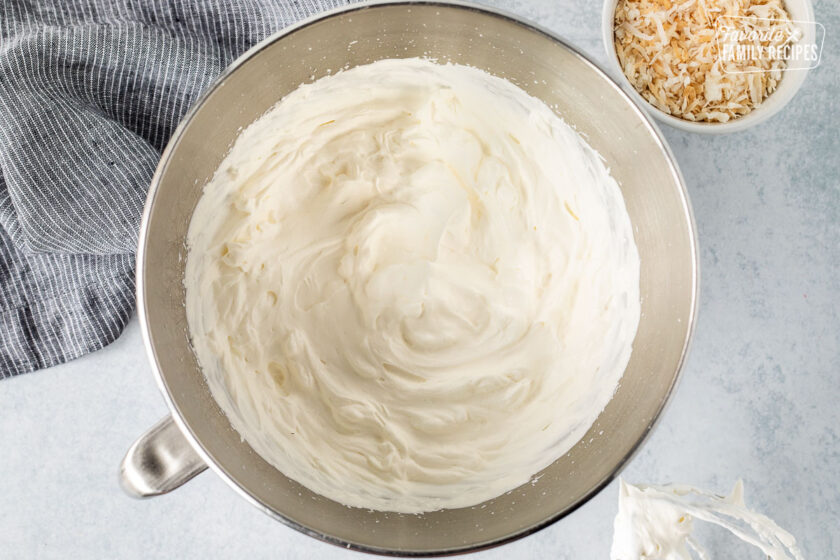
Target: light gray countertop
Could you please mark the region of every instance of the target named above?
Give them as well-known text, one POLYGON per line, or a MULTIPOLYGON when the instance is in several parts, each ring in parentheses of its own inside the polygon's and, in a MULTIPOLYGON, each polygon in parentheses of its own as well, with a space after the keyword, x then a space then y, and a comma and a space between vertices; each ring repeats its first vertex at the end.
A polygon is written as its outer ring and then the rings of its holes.
MULTIPOLYGON (((835 558, 840 550, 840 249, 840 67, 834 33, 840 33, 840 11, 835 0, 815 1, 816 18, 828 29, 821 67, 811 72, 801 92, 781 114, 747 132, 721 137, 693 135, 663 128, 687 180, 699 230, 702 263, 701 302, 695 341, 681 383, 656 432, 622 475, 632 482, 683 482, 726 493, 740 476, 745 481, 747 504, 767 514, 796 536, 808 560, 835 558)), ((146 361, 136 318, 120 339, 108 348, 62 366, 0 382, 0 558, 323 558, 349 558, 361 555, 327 545, 278 524, 246 503, 212 473, 205 473, 170 495, 142 502, 126 497, 117 484, 117 466, 131 441, 167 412, 146 361)), ((475 555, 483 560, 511 558, 607 559, 617 505, 617 486, 615 482, 579 510, 554 526, 515 543, 475 555)), ((600 2, 499 0, 493 3, 556 31, 602 63, 605 59, 600 39, 600 2)), ((758 558, 721 531, 704 531, 702 537, 715 559, 758 558)))

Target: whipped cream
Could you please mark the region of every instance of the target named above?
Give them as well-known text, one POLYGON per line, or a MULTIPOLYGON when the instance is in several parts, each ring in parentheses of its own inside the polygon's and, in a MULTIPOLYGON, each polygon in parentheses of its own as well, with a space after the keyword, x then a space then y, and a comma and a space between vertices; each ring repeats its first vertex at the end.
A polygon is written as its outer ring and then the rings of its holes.
POLYGON ((628 361, 640 314, 639 259, 621 192, 599 156, 548 107, 509 82, 473 68, 409 59, 382 61, 348 70, 297 88, 242 133, 202 195, 189 226, 186 274, 186 310, 194 349, 214 397, 244 439, 281 472, 315 492, 346 505, 402 512, 417 512, 474 505, 515 488, 569 450, 582 437, 611 398, 628 361))
POLYGON ((739 480, 729 496, 719 496, 706 491, 683 485, 649 486, 635 486, 620 480, 619 510, 614 523, 614 536, 610 560, 693 560, 692 550, 702 560, 709 560, 708 554, 693 537, 693 519, 702 520, 725 528, 744 541, 758 548, 771 560, 804 560, 793 536, 767 517, 747 508, 743 499, 743 484, 739 480))

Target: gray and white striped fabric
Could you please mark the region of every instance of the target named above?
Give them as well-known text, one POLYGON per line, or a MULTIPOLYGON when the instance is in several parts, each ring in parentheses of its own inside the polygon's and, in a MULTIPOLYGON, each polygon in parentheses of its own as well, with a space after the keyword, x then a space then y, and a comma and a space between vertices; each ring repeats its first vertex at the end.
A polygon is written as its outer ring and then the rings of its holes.
POLYGON ((0 0, 0 378, 59 364, 100 348, 114 340, 128 321, 134 304, 134 257, 139 221, 147 186, 163 148, 178 121, 204 88, 238 55, 270 33, 315 12, 347 2, 337 0, 0 0))

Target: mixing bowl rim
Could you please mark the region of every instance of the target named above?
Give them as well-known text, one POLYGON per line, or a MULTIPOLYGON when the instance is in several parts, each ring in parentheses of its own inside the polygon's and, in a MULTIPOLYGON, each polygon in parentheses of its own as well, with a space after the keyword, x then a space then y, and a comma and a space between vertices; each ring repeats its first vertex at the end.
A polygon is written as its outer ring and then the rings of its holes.
POLYGON ((158 386, 174 421, 187 441, 206 464, 245 500, 282 524, 321 541, 347 549, 386 556, 419 557, 447 556, 485 550, 523 538, 549 526, 575 511, 610 484, 629 463, 649 437, 670 402, 682 372, 695 330, 698 301, 699 269, 696 226, 685 183, 674 156, 657 125, 609 75, 587 56, 557 34, 524 18, 496 8, 459 0, 373 0, 339 7, 315 14, 270 35, 246 51, 230 64, 207 88, 191 106, 174 131, 162 154, 151 181, 140 224, 136 260, 136 285, 137 313, 144 345, 158 386), (687 323, 688 328, 674 376, 658 410, 641 436, 604 479, 590 489, 573 504, 534 525, 485 542, 437 550, 401 550, 353 543, 308 527, 288 518, 264 504, 218 464, 185 420, 168 387, 151 338, 145 294, 144 263, 149 232, 149 224, 159 186, 181 137, 200 109, 221 85, 233 75, 238 68, 270 45, 284 37, 323 20, 342 14, 346 14, 381 6, 435 6, 473 11, 503 19, 542 35, 566 49, 595 72, 625 100, 646 125, 666 159, 672 175, 677 184, 679 196, 689 231, 692 273, 690 294, 691 302, 687 323))

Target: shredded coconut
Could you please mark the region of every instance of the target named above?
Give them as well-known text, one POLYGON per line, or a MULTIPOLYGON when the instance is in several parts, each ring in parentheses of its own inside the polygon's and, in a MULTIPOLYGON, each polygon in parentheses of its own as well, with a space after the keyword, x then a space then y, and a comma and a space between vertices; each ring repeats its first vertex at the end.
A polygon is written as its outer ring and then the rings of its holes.
POLYGON ((725 122, 745 115, 761 104, 777 87, 786 64, 782 57, 768 55, 771 48, 776 52, 799 36, 781 0, 618 0, 614 20, 615 48, 622 70, 636 90, 656 108, 668 114, 691 121, 725 122), (765 53, 765 56, 749 56, 742 60, 722 55, 724 41, 718 41, 717 26, 720 17, 731 30, 740 33, 750 33, 749 37, 739 36, 737 45, 751 47, 750 53, 765 53))

